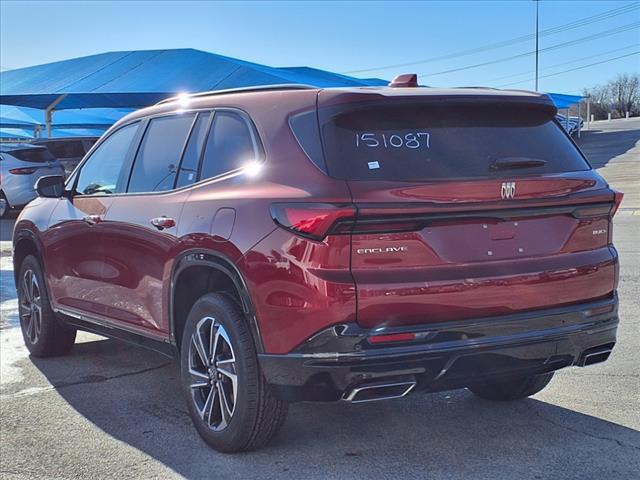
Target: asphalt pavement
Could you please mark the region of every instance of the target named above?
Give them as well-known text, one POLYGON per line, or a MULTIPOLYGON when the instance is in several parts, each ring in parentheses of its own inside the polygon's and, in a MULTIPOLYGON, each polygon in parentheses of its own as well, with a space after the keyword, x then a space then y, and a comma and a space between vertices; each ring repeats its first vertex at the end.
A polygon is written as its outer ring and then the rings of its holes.
MULTIPOLYGON (((208 448, 196 435, 177 387, 177 370, 169 360, 152 352, 84 333, 70 356, 52 359, 30 359, 21 341, 8 242, 3 242, 0 266, 0 479, 46 478, 112 479, 135 478, 272 478, 509 479, 640 479, 640 206, 640 120, 596 123, 578 142, 610 184, 626 192, 623 208, 615 219, 614 236, 621 257, 620 306, 621 321, 617 346, 608 362, 586 368, 568 368, 558 373, 548 388, 530 399, 509 403, 485 402, 462 390, 359 405, 337 404, 293 404, 283 429, 272 444, 261 451, 235 455, 220 454, 208 448)), ((0 241, 10 239, 11 221, 2 221, 0 241)))

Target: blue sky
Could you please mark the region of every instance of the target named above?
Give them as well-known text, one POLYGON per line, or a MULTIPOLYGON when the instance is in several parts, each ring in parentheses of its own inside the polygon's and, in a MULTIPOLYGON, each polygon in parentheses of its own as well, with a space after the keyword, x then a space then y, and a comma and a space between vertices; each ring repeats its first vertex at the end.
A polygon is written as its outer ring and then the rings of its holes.
MULTIPOLYGON (((356 76, 390 78, 399 73, 419 72, 421 83, 440 86, 482 85, 532 89, 534 73, 533 38, 461 56, 450 55, 532 34, 535 23, 535 3, 530 0, 514 1, 380 2, 176 2, 170 1, 112 2, 34 2, 1 0, 0 5, 0 67, 5 70, 108 51, 168 48, 194 48, 275 66, 311 66, 343 73, 357 71, 356 76), (473 68, 463 68, 507 58, 516 58, 473 68), (413 62, 420 63, 389 68, 380 67, 413 62)), ((540 31, 552 29, 625 6, 633 6, 621 14, 573 28, 558 28, 556 33, 540 36, 540 72, 540 90, 579 94, 584 88, 605 82, 619 73, 640 71, 640 55, 632 55, 612 61, 607 60, 640 51, 640 1, 564 1, 542 0, 540 4, 540 31), (604 63, 558 75, 553 74, 597 62, 604 63)))

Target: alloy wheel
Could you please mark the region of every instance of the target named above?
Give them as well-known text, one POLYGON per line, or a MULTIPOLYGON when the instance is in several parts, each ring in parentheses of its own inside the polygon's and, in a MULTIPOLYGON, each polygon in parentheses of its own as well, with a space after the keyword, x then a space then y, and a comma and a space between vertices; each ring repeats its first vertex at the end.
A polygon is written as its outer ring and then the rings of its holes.
POLYGON ((40 288, 37 277, 32 270, 28 269, 24 273, 22 280, 22 285, 19 306, 20 319, 22 327, 27 337, 31 343, 35 344, 38 340, 40 336, 42 327, 42 302, 40 288))
POLYGON ((191 377, 190 387, 192 399, 202 420, 214 431, 224 430, 228 425, 234 413, 237 401, 238 383, 235 354, 228 333, 223 326, 212 317, 205 317, 198 322, 192 335, 189 347, 189 373, 191 377))

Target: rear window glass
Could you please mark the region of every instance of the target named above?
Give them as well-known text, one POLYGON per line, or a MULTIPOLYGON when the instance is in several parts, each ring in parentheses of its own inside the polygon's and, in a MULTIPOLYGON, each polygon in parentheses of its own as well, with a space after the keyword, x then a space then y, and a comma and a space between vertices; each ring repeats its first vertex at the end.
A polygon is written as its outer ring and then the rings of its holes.
POLYGON ((84 146, 80 140, 75 140, 71 141, 59 141, 49 142, 45 144, 48 150, 58 159, 77 158, 81 158, 84 156, 85 152, 84 146))
POLYGON ((257 156, 249 125, 240 115, 232 112, 221 111, 215 113, 213 121, 206 144, 203 163, 200 174, 201 179, 210 178, 239 168, 256 160, 257 156))
POLYGON ((36 163, 40 163, 55 160, 55 157, 45 148, 30 148, 23 150, 14 150, 7 152, 7 153, 20 160, 28 162, 36 163))
POLYGON ((378 180, 423 181, 434 179, 489 177, 494 176, 551 173, 585 170, 590 168, 575 147, 554 122, 550 114, 533 109, 498 107, 448 107, 428 105, 395 105, 397 106, 355 107, 345 109, 327 119, 321 114, 323 143, 329 175, 356 180, 378 180))

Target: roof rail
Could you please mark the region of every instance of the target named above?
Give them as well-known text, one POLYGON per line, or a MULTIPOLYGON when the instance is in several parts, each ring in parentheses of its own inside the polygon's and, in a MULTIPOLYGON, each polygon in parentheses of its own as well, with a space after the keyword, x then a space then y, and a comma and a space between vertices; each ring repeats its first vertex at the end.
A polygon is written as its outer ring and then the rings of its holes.
POLYGON ((461 89, 477 89, 496 90, 500 90, 499 88, 483 86, 457 86, 452 88, 461 89))
POLYGON ((202 97, 220 95, 237 93, 266 91, 277 90, 301 90, 316 89, 317 87, 311 85, 299 84, 276 84, 272 85, 265 85, 245 87, 201 92, 190 94, 180 95, 164 99, 154 105, 159 105, 176 101, 183 98, 190 99, 198 98, 202 97))

